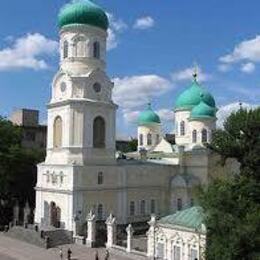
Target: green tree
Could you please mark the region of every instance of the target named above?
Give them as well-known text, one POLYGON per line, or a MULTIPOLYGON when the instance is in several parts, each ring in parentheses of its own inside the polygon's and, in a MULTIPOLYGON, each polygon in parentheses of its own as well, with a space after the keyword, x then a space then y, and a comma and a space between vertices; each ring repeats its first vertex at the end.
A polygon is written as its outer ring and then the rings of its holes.
POLYGON ((0 216, 1 214, 0 225, 7 224, 10 219, 12 212, 12 207, 16 199, 23 205, 27 199, 33 207, 34 203, 34 196, 35 198, 34 188, 36 181, 36 164, 44 159, 44 152, 42 151, 24 149, 21 144, 22 136, 22 130, 19 126, 14 126, 11 122, 1 117, 0 118, 0 216))
POLYGON ((229 158, 236 159, 240 164, 240 172, 236 175, 231 177, 227 180, 218 180, 211 184, 206 191, 203 192, 201 198, 202 205, 206 212, 207 238, 206 259, 211 260, 249 260, 260 259, 260 170, 260 108, 248 111, 241 108, 237 113, 232 113, 225 123, 223 130, 218 130, 214 133, 212 142, 209 146, 209 148, 221 155, 223 164, 229 158))

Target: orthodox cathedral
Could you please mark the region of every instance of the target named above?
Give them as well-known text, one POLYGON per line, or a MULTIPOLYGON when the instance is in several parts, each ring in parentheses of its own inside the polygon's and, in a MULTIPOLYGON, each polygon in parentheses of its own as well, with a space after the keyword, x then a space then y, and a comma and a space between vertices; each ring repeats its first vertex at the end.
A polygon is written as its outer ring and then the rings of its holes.
POLYGON ((216 176, 223 174, 226 170, 217 166, 217 159, 204 147, 204 143, 210 142, 212 132, 216 127, 216 105, 213 96, 198 83, 196 73, 190 87, 185 90, 178 98, 174 107, 175 119, 176 145, 167 142, 162 133, 160 117, 152 110, 151 104, 139 115, 138 124, 138 150, 127 159, 116 159, 115 143, 116 129, 116 112, 118 107, 112 100, 113 83, 106 73, 106 57, 107 31, 109 24, 108 18, 104 10, 89 0, 75 0, 61 8, 58 18, 60 33, 60 67, 53 80, 51 99, 48 105, 48 122, 47 155, 45 161, 38 165, 38 172, 36 188, 36 199, 35 222, 42 226, 51 226, 65 229, 79 234, 82 230, 89 212, 93 211, 99 220, 105 220, 111 212, 116 218, 118 224, 134 223, 147 221, 152 213, 162 216, 197 204, 196 191, 199 186, 205 186, 216 176))

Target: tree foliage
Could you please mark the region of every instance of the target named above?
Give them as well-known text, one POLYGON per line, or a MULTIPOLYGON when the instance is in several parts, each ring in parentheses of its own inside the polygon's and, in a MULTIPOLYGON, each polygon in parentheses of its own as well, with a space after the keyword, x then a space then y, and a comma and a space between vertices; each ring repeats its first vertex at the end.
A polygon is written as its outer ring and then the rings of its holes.
POLYGON ((240 170, 239 174, 232 176, 227 180, 218 180, 211 184, 201 197, 202 206, 204 207, 207 215, 206 222, 208 231, 207 238, 206 259, 211 260, 215 259, 222 260, 249 260, 260 259, 260 169, 260 108, 248 111, 243 109, 231 115, 225 122, 223 130, 218 130, 214 133, 212 142, 209 148, 221 155, 223 164, 229 158, 235 158, 240 164, 240 170))
POLYGON ((0 118, 0 216, 1 214, 0 224, 6 224, 10 219, 11 209, 15 201, 18 200, 23 205, 27 199, 33 207, 35 194, 34 193, 34 187, 36 183, 36 164, 44 159, 44 151, 30 150, 23 148, 21 144, 22 136, 22 130, 19 126, 14 126, 11 122, 1 117, 0 118))

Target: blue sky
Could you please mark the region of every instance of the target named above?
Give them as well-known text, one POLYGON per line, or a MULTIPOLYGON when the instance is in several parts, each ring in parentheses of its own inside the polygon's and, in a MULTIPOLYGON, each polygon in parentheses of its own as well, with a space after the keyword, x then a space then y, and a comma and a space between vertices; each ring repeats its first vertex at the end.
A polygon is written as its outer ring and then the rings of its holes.
MULTIPOLYGON (((260 94, 260 65, 260 18, 259 14, 260 4, 259 0, 241 1, 211 0, 207 1, 201 0, 196 1, 186 0, 133 0, 129 1, 111 0, 96 0, 110 15, 111 22, 110 39, 110 48, 107 59, 108 73, 115 81, 115 91, 114 98, 120 107, 118 114, 118 136, 135 135, 135 123, 138 112, 143 109, 148 101, 152 101, 154 109, 160 114, 166 130, 171 131, 173 124, 171 109, 178 94, 190 84, 192 65, 196 62, 200 69, 200 78, 204 86, 208 88, 215 97, 219 107, 224 107, 240 100, 250 105, 259 104, 260 94)), ((1 0, 0 17, 1 28, 0 33, 0 114, 7 116, 16 108, 33 108, 41 110, 41 121, 46 119, 46 106, 50 97, 51 81, 58 68, 58 58, 56 42, 58 40, 57 15, 59 8, 69 1, 61 0, 38 0, 14 1, 1 0), (30 40, 35 42, 34 48, 23 49, 30 40)))

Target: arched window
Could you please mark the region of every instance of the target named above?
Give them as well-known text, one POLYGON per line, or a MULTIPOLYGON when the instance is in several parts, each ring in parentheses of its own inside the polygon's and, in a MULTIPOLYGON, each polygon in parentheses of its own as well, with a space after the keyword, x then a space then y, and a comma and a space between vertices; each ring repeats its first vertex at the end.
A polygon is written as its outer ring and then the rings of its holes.
POLYGON ((158 133, 156 136, 156 144, 159 144, 160 140, 160 135, 158 133))
POLYGON ((105 132, 106 134, 105 122, 103 118, 99 116, 94 119, 93 128, 93 144, 94 148, 104 148, 105 146, 105 132))
POLYGON ((183 121, 181 121, 180 126, 180 135, 183 136, 185 135, 185 122, 183 121))
POLYGON ((197 143, 197 130, 193 130, 192 135, 192 141, 193 143, 197 143))
POLYGON ((155 212, 155 201, 153 198, 151 201, 151 214, 154 214, 155 212))
POLYGON ((179 198, 177 200, 177 209, 178 211, 182 210, 182 200, 183 199, 179 198))
POLYGON ((53 144, 54 148, 58 148, 62 147, 62 120, 60 116, 59 116, 55 118, 53 128, 53 144))
POLYGON ((98 175, 98 185, 104 184, 103 183, 103 172, 99 172, 98 175))
POLYGON ((139 145, 141 145, 142 147, 143 143, 143 134, 140 134, 139 137, 139 145))
POLYGON ((94 91, 97 93, 101 92, 101 85, 100 84, 96 82, 93 86, 94 91))
POLYGON ((141 215, 145 215, 146 211, 145 209, 146 205, 145 200, 142 200, 140 204, 140 213, 141 215))
POLYGON ((103 218, 103 205, 101 204, 98 205, 97 214, 98 220, 102 220, 103 218))
POLYGON ((86 41, 84 37, 78 37, 75 41, 75 56, 78 57, 86 57, 86 41))
POLYGON ((69 46, 68 42, 69 41, 65 40, 63 46, 63 57, 64 59, 68 58, 69 46))
POLYGON ((147 145, 152 145, 152 135, 149 133, 147 136, 147 145))
POLYGON ((93 47, 93 57, 97 59, 100 59, 100 43, 98 42, 94 42, 93 47))
POLYGON ((201 133, 201 137, 202 143, 206 143, 208 141, 207 130, 205 129, 203 129, 201 133))
POLYGON ((134 216, 135 214, 135 203, 136 202, 132 201, 130 203, 130 216, 134 216))

